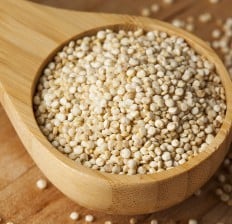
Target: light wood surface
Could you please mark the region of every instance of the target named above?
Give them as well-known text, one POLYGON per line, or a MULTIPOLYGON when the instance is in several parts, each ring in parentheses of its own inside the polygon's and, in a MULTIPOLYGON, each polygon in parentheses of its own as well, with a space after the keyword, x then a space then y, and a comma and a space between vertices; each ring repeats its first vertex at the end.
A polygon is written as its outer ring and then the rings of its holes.
MULTIPOLYGON (((161 182, 167 177, 166 184, 162 183, 161 187, 157 187, 158 190, 152 195, 147 195, 146 202, 155 204, 157 195, 162 195, 163 199, 167 201, 167 196, 174 195, 174 200, 181 200, 179 196, 186 196, 191 193, 209 177, 217 167, 225 152, 224 148, 219 150, 204 163, 200 163, 201 158, 199 157, 195 162, 199 164, 195 174, 197 178, 191 178, 191 171, 190 173, 186 173, 192 164, 187 165, 175 172, 182 172, 183 176, 179 175, 179 179, 174 178, 170 179, 169 176, 174 174, 165 174, 165 176, 161 176, 157 175, 153 178, 142 177, 143 179, 136 177, 134 179, 127 177, 123 180, 117 177, 112 178, 107 175, 98 174, 93 176, 92 171, 82 170, 83 168, 79 167, 80 172, 75 169, 74 165, 69 164, 72 168, 65 166, 70 161, 63 161, 61 166, 58 164, 62 158, 57 152, 51 149, 42 155, 41 151, 43 150, 41 146, 42 144, 46 146, 47 143, 44 138, 40 133, 37 133, 37 127, 34 122, 33 118, 30 118, 32 112, 30 107, 28 108, 21 102, 25 100, 30 105, 31 92, 33 88, 33 75, 41 65, 42 61, 50 52, 56 48, 57 44, 64 41, 77 33, 72 25, 67 29, 63 35, 55 36, 54 31, 55 20, 50 19, 52 22, 52 27, 50 24, 38 25, 41 30, 40 33, 33 31, 32 27, 34 26, 33 21, 25 21, 25 17, 30 18, 26 12, 31 12, 32 8, 27 11, 20 3, 19 6, 21 9, 21 17, 17 17, 17 21, 14 21, 11 16, 6 17, 2 17, 4 13, 0 14, 3 22, 0 27, 2 35, 4 31, 3 38, 0 34, 1 47, 3 43, 7 48, 0 53, 2 63, 4 70, 1 69, 1 73, 0 77, 3 82, 4 87, 8 94, 1 95, 3 104, 9 109, 7 111, 10 116, 19 133, 24 139, 24 143, 28 148, 30 153, 39 160, 37 162, 45 173, 47 173, 54 182, 59 181, 55 184, 65 187, 69 186, 65 177, 64 168, 68 168, 66 174, 71 178, 72 178, 71 174, 83 176, 83 172, 87 172, 86 177, 90 177, 92 181, 93 185, 87 181, 86 186, 82 187, 79 182, 75 182, 76 186, 84 191, 76 197, 83 197, 82 193, 83 193, 85 197, 89 197, 87 202, 92 199, 97 200, 105 206, 107 207, 112 201, 108 199, 115 195, 113 195, 110 188, 108 195, 104 193, 104 197, 98 193, 94 195, 93 189, 98 188, 106 193, 109 188, 108 181, 102 183, 98 183, 99 179, 105 181, 107 177, 112 182, 109 184, 115 184, 114 187, 118 187, 117 183, 121 181, 121 188, 126 189, 125 193, 125 197, 121 197, 124 195, 118 195, 117 200, 120 201, 120 197, 132 200, 134 196, 136 197, 139 193, 127 190, 133 189, 135 188, 128 188, 131 182, 131 187, 138 187, 137 181, 143 182, 142 190, 137 191, 146 195, 148 191, 146 190, 154 187, 147 184, 156 183, 158 178, 161 182), (22 30, 18 33, 18 31, 13 29, 9 29, 7 22, 14 22, 14 25, 21 25, 22 30), (41 138, 39 144, 33 141, 31 137, 33 134, 41 138), (46 26, 53 29, 48 31, 50 37, 46 38, 44 36, 44 32, 46 32, 46 26), (23 38, 23 43, 13 37, 12 34, 17 36, 23 38), (31 40, 30 32, 37 35, 37 38, 31 40), (15 61, 9 61, 12 52, 14 53, 15 61), (190 177, 194 182, 186 181, 186 177, 190 177), (70 35, 66 32, 70 29, 71 31, 70 35), (203 168, 198 167, 203 164, 205 164, 203 168), (62 170, 62 179, 61 177, 60 166, 62 170), (28 33, 22 31, 26 28, 28 33), (54 153, 58 159, 54 159, 54 153), (5 32, 10 30, 9 35, 5 32), (25 135, 28 133, 28 126, 29 128, 29 135, 25 135), (198 173, 201 173, 200 180, 198 173), (14 111, 15 107, 16 107, 18 111, 14 111), (43 43, 43 46, 37 43, 43 43), (173 192, 168 192, 167 190, 171 190, 173 192), (44 169, 42 165, 46 165, 44 169), (105 190, 102 186, 106 186, 105 190), (24 121, 26 125, 21 122, 24 121), (189 184, 188 188, 186 184, 189 184)), ((127 16, 121 18, 123 22, 129 20, 131 24, 134 20, 127 16)), ((7 16, 8 10, 12 10, 13 6, 6 6, 3 11, 7 16)), ((143 19, 135 21, 142 24, 146 21, 146 25, 150 20, 143 19)), ((130 208, 123 207, 124 213, 131 213, 130 208)), ((44 11, 37 10, 39 15, 43 17, 45 15, 44 11)), ((47 9, 51 16, 53 13, 52 9, 47 9)), ((82 30, 89 27, 79 27, 74 27, 82 30)), ((101 19, 102 25, 105 25, 103 19, 101 19)), ((226 125, 230 126, 232 122, 228 122, 226 125)), ((107 16, 107 23, 111 22, 107 16)), ((160 29, 165 28, 162 23, 160 29)), ((57 33, 61 34, 61 30, 57 30, 57 33)), ((223 81, 229 84, 229 80, 225 80, 223 81)), ((120 204, 116 201, 114 205, 120 204)), ((224 137, 224 133, 218 140, 219 139, 224 137)), ((60 27, 61 28, 63 24, 61 22, 60 27)), ((208 54, 209 58, 212 54, 208 54)), ((219 144, 219 142, 215 142, 215 144, 219 144)), ((159 202, 163 200, 157 199, 159 202)), ((112 22, 115 18, 114 16, 112 22)), ((71 20, 67 23, 69 24, 71 20)))

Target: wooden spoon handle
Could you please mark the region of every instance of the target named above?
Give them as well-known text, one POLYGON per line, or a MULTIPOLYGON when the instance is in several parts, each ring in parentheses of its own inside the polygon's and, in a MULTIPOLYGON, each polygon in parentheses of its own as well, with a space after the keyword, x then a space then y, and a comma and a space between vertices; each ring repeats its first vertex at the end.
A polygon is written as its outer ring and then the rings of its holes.
POLYGON ((81 12, 59 9, 48 7, 22 0, 0 0, 0 43, 1 47, 0 54, 0 83, 1 89, 5 91, 9 94, 14 95, 15 89, 19 89, 23 93, 27 95, 32 92, 35 75, 37 74, 42 62, 47 62, 46 59, 56 48, 68 40, 81 33, 94 28, 117 23, 123 23, 125 17, 129 18, 129 16, 121 16, 104 14, 81 12))

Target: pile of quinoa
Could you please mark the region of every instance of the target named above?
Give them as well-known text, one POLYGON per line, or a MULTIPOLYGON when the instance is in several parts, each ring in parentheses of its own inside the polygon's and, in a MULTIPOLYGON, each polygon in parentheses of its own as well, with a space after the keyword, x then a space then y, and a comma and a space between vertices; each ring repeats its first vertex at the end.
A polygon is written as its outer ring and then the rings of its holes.
POLYGON ((221 126, 225 115, 226 107, 225 91, 222 85, 220 77, 216 72, 214 64, 193 50, 183 38, 176 36, 169 36, 166 32, 154 31, 145 32, 141 29, 131 31, 119 30, 118 32, 108 29, 99 31, 96 35, 88 36, 70 42, 59 52, 55 56, 53 61, 49 63, 43 71, 38 83, 33 100, 35 117, 42 132, 55 148, 76 162, 90 168, 104 172, 119 174, 150 174, 173 168, 184 163, 206 149, 213 140, 221 126))

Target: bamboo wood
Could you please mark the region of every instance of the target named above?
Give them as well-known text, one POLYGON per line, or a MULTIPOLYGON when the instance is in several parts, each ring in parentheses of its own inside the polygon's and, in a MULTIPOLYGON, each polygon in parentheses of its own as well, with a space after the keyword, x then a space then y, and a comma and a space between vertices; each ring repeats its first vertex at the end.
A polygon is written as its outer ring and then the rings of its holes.
POLYGON ((55 186, 72 199, 82 205, 89 208, 116 214, 137 214, 148 213, 164 209, 180 202, 188 197, 200 187, 211 177, 222 161, 227 151, 231 138, 232 104, 232 85, 226 70, 217 55, 202 41, 193 35, 162 22, 146 18, 122 15, 88 13, 69 11, 42 6, 24 1, 2 0, 0 6, 0 99, 11 121, 27 150, 38 166, 55 186), (183 165, 179 166, 168 171, 150 175, 142 175, 126 176, 103 173, 89 169, 75 163, 53 148, 40 131, 34 118, 32 106, 32 97, 37 80, 43 67, 57 49, 69 40, 80 35, 92 33, 101 28, 110 26, 115 29, 122 27, 129 29, 136 27, 142 27, 148 30, 153 29, 163 30, 170 34, 175 34, 181 36, 197 51, 215 63, 217 71, 220 75, 226 90, 227 102, 227 113, 221 129, 212 143, 207 150, 183 165))

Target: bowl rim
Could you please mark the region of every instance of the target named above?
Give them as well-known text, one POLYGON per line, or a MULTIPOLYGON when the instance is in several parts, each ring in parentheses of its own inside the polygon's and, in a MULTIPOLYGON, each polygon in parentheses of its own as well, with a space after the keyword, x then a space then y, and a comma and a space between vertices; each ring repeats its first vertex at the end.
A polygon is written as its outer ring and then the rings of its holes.
POLYGON ((158 182, 175 177, 187 172, 195 167, 211 156, 216 151, 220 148, 227 134, 231 131, 232 115, 232 89, 232 83, 224 65, 219 57, 216 53, 207 43, 196 36, 186 31, 176 27, 168 23, 154 19, 146 18, 135 16, 130 16, 134 19, 129 23, 120 23, 101 26, 79 33, 69 38, 55 48, 41 64, 33 81, 31 92, 31 112, 33 115, 33 128, 38 128, 37 140, 52 154, 65 166, 70 167, 75 172, 81 173, 86 176, 96 177, 99 182, 99 178, 104 181, 107 179, 120 181, 121 184, 137 185, 138 181, 142 184, 149 184, 153 182, 158 182), (128 30, 133 30, 141 28, 147 31, 157 30, 165 32, 169 35, 183 38, 198 54, 203 56, 215 65, 217 73, 220 77, 225 90, 226 100, 226 105, 227 107, 224 119, 220 129, 210 144, 204 151, 193 157, 188 161, 183 164, 173 168, 151 174, 137 174, 133 175, 121 174, 116 174, 103 172, 89 168, 77 163, 69 158, 59 151, 47 140, 46 136, 44 136, 39 127, 36 120, 33 108, 33 98, 39 78, 41 75, 44 68, 51 60, 59 50, 63 48, 67 43, 87 35, 93 35, 99 30, 108 28, 115 30, 121 29, 128 30))

